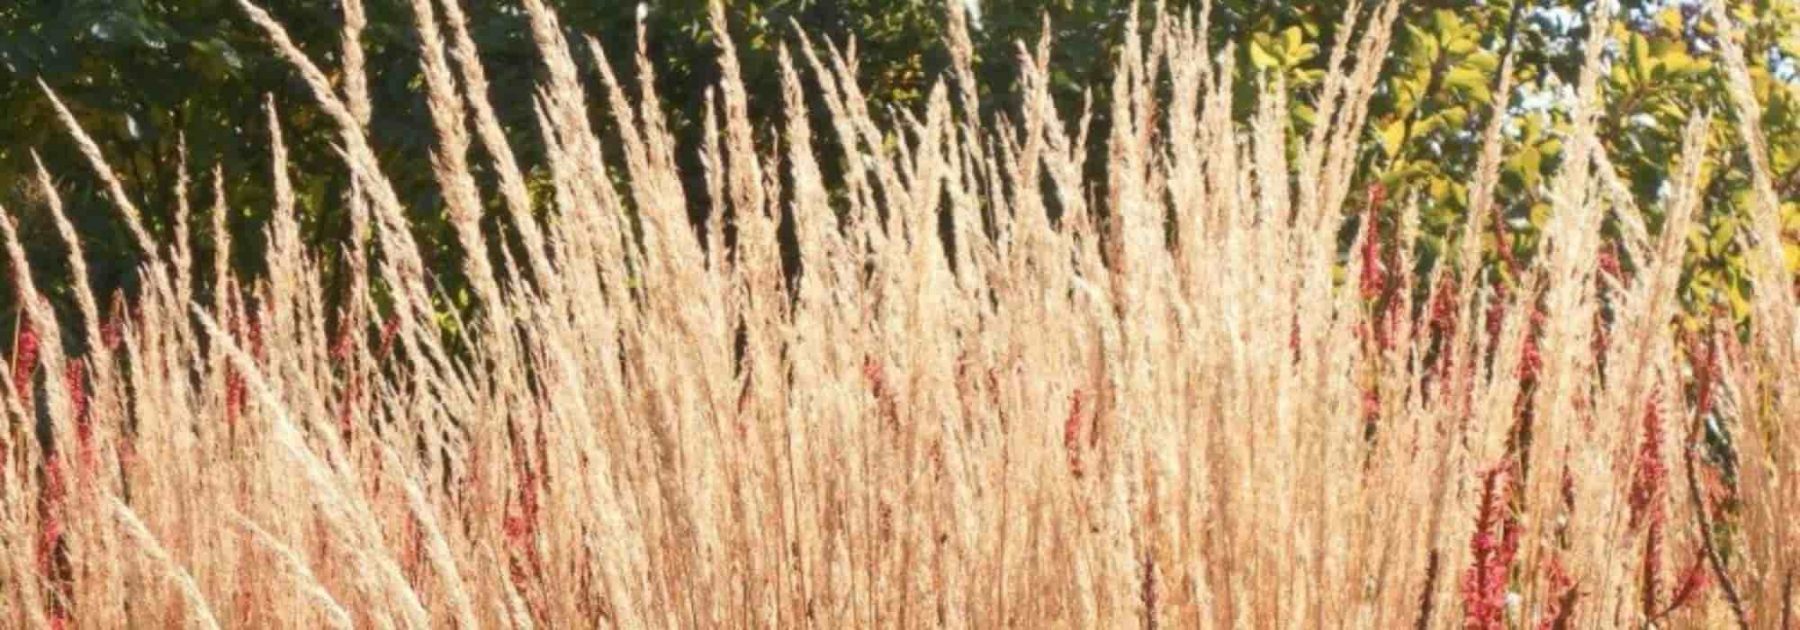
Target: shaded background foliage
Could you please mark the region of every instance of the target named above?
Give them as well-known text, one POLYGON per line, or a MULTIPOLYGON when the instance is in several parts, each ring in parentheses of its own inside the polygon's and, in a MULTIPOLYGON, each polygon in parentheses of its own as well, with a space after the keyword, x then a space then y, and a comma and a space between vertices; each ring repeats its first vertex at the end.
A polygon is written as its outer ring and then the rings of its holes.
MULTIPOLYGON (((290 144, 306 237, 319 246, 343 238, 348 228, 342 197, 348 182, 331 145, 335 131, 313 107, 304 87, 230 0, 16 0, 0 6, 0 201, 17 214, 46 289, 60 295, 67 287, 62 251, 33 180, 32 151, 40 152, 84 237, 97 290, 130 288, 137 255, 35 82, 41 79, 62 96, 112 161, 158 237, 171 234, 183 141, 198 226, 213 203, 207 171, 221 169, 238 264, 252 273, 270 192, 264 97, 272 96, 290 144)), ((1525 0, 1470 3, 1438 0, 1406 3, 1370 119, 1361 179, 1384 184, 1391 199, 1417 199, 1421 209, 1420 272, 1437 263, 1463 220, 1481 124, 1490 113, 1502 52, 1515 49, 1517 90, 1507 97, 1508 156, 1499 196, 1520 256, 1531 253, 1544 216, 1543 179, 1557 161, 1566 113, 1555 106, 1576 72, 1587 27, 1581 1, 1525 0)), ((1721 76, 1709 55, 1715 30, 1692 0, 1627 0, 1614 32, 1603 130, 1616 165, 1655 228, 1662 182, 1672 168, 1682 120, 1695 108, 1728 113, 1721 76)), ((770 121, 780 105, 774 51, 799 29, 856 48, 865 88, 878 108, 917 106, 949 63, 943 39, 947 7, 936 0, 742 0, 728 3, 754 111, 770 121)), ((1053 89, 1062 107, 1075 111, 1092 97, 1097 137, 1104 137, 1108 70, 1131 11, 1128 0, 1015 0, 975 3, 976 67, 987 115, 1012 113, 1017 41, 1034 42, 1047 23, 1054 30, 1053 89)), ((449 301, 464 301, 455 248, 427 162, 434 136, 424 107, 410 9, 399 0, 367 0, 369 26, 364 35, 375 114, 374 139, 386 169, 412 211, 417 235, 449 301)), ((1326 54, 1350 2, 1216 1, 1208 17, 1215 48, 1231 42, 1241 76, 1238 106, 1249 109, 1259 80, 1283 80, 1292 94, 1294 125, 1311 126, 1306 94, 1322 77, 1326 54)), ((1795 193, 1800 190, 1800 105, 1796 104, 1795 57, 1800 54, 1800 9, 1793 3, 1761 0, 1733 3, 1744 25, 1780 192, 1793 219, 1795 193)), ((690 166, 707 91, 717 77, 705 0, 664 0, 643 5, 646 37, 663 102, 690 166)), ((1691 303, 1733 309, 1747 290, 1736 222, 1748 182, 1729 122, 1721 115, 1713 135, 1724 159, 1708 168, 1708 213, 1687 281, 1691 303)), ((492 98, 525 164, 542 162, 530 96, 540 68, 521 10, 508 0, 465 2, 493 87, 492 98)), ((569 36, 594 35, 627 77, 640 5, 630 1, 551 0, 569 36)), ((300 45, 330 70, 338 66, 341 19, 337 0, 263 0, 300 45)), ((202 229, 194 238, 201 256, 211 256, 212 239, 202 229)), ((1172 0, 1172 9, 1193 11, 1198 3, 1172 0)), ((7 308, 0 320, 10 331, 15 309, 7 308)))

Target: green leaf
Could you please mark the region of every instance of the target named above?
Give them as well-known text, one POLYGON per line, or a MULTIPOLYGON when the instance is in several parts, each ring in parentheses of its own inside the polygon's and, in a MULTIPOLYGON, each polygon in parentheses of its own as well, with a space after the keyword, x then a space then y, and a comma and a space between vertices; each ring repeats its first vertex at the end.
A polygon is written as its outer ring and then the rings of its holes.
POLYGON ((1462 31, 1462 22, 1455 12, 1447 9, 1439 9, 1433 12, 1433 26, 1435 33, 1440 40, 1446 42, 1459 38, 1462 31))
POLYGON ((1509 159, 1509 168, 1515 172, 1527 187, 1535 186, 1541 174, 1541 167, 1542 153, 1535 147, 1526 147, 1515 153, 1513 157, 1509 159))
POLYGON ((1265 71, 1279 67, 1281 62, 1265 48, 1261 38, 1252 40, 1249 50, 1249 54, 1252 64, 1256 69, 1265 71))
POLYGON ((1648 43, 1642 35, 1633 33, 1629 43, 1630 56, 1632 61, 1631 68, 1632 75, 1638 82, 1644 82, 1650 77, 1652 65, 1648 43))
POLYGON ((1474 69, 1484 74, 1493 73, 1498 69, 1499 64, 1498 57, 1493 53, 1486 51, 1481 51, 1470 55, 1465 58, 1462 63, 1466 66, 1474 69))
POLYGON ((1450 70, 1445 76, 1446 85, 1467 94, 1478 102, 1485 104, 1491 99, 1491 94, 1487 84, 1487 77, 1481 72, 1475 69, 1467 67, 1457 67, 1450 70))
POLYGON ((1736 221, 1729 218, 1722 218, 1713 230, 1708 249, 1714 256, 1721 255, 1727 252, 1729 247, 1736 235, 1736 221))
POLYGON ((1398 154, 1403 139, 1404 129, 1404 121, 1396 120, 1380 129, 1379 133, 1382 146, 1386 155, 1390 158, 1398 154))

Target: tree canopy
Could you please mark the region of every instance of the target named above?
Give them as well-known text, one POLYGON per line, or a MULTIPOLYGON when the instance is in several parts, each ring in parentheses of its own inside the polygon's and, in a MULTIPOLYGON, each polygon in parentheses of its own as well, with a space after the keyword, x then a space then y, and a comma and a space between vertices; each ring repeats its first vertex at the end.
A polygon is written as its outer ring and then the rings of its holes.
MULTIPOLYGON (((272 99, 291 146, 307 237, 318 243, 341 238, 348 228, 342 200, 348 181, 333 147, 332 126, 313 106, 296 74, 277 57, 234 0, 19 0, 0 7, 0 203, 26 218, 20 229, 38 250, 55 247, 32 162, 40 154, 88 243, 93 281, 101 289, 130 286, 136 256, 38 82, 62 97, 142 203, 152 232, 168 234, 184 170, 196 213, 212 207, 212 170, 226 180, 228 223, 238 235, 237 259, 250 265, 270 193, 264 102, 272 99)), ((1568 95, 1589 34, 1583 3, 1561 0, 1505 0, 1485 3, 1406 2, 1372 110, 1359 178, 1382 186, 1388 197, 1420 203, 1421 271, 1431 268, 1460 235, 1483 124, 1497 109, 1509 144, 1498 199, 1518 238, 1484 246, 1492 255, 1529 255, 1547 209, 1545 176, 1557 163, 1568 112, 1558 106, 1568 95), (1510 92, 1499 94, 1506 55, 1512 54, 1510 92)), ((1699 109, 1719 113, 1711 139, 1726 158, 1705 168, 1708 213, 1694 238, 1705 241, 1687 276, 1691 304, 1740 311, 1747 282, 1737 228, 1750 187, 1721 68, 1715 61, 1717 26, 1695 0, 1627 0, 1608 34, 1603 137, 1621 182, 1653 226, 1687 115, 1699 109)), ((776 51, 802 34, 854 50, 865 89, 877 107, 899 112, 918 105, 933 83, 947 78, 946 5, 926 0, 750 0, 727 3, 753 108, 780 108, 776 51)), ((1017 51, 1051 29, 1053 88, 1063 108, 1091 107, 1096 127, 1106 125, 1104 100, 1116 49, 1135 9, 1127 0, 947 0, 969 11, 981 109, 986 116, 1013 116, 1017 51)), ((433 135, 417 61, 418 37, 406 2, 366 0, 368 16, 361 42, 367 51, 376 148, 408 205, 428 255, 449 256, 455 248, 428 165, 433 135)), ((1290 94, 1291 124, 1311 128, 1309 102, 1329 61, 1324 56, 1357 3, 1218 0, 1208 8, 1177 0, 1170 6, 1205 23, 1215 50, 1231 54, 1244 77, 1236 103, 1248 114, 1260 82, 1281 82, 1290 94)), ((594 36, 612 60, 630 58, 640 19, 671 125, 691 145, 717 71, 705 0, 553 2, 568 37, 594 36)), ((1730 3, 1734 18, 1745 26, 1745 48, 1789 230, 1800 230, 1800 66, 1800 5, 1759 0, 1730 3)), ((483 0, 464 7, 493 84, 491 95, 515 146, 528 156, 541 151, 530 101, 541 70, 522 12, 512 1, 483 0)), ((265 0, 259 3, 287 25, 298 44, 334 72, 340 62, 343 15, 338 0, 265 0)), ((450 265, 436 265, 451 296, 459 284, 450 265)), ((61 257, 39 252, 52 276, 61 257)), ((212 247, 204 232, 195 237, 200 248, 212 247)))

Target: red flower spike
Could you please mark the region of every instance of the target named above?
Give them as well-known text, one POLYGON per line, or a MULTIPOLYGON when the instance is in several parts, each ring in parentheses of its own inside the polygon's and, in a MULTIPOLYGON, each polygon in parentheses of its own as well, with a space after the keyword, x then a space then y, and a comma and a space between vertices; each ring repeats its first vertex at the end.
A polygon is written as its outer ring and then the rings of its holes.
POLYGON ((1071 394, 1070 403, 1070 409, 1065 420, 1064 429, 1064 444, 1069 462, 1071 472, 1077 478, 1082 478, 1084 471, 1081 456, 1080 436, 1085 402, 1084 390, 1078 388, 1071 394))
POLYGON ((1462 589, 1464 608, 1464 628, 1471 630, 1503 630, 1505 626, 1505 609, 1510 567, 1518 548, 1521 527, 1508 506, 1514 483, 1511 462, 1505 462, 1490 469, 1484 476, 1483 489, 1476 530, 1471 541, 1474 562, 1465 575, 1462 589))
POLYGON ((1665 616, 1684 606, 1697 600, 1711 584, 1712 575, 1706 568, 1704 551, 1697 551, 1694 559, 1681 574, 1675 589, 1671 594, 1669 606, 1662 614, 1665 616))
POLYGON ((1578 594, 1575 582, 1562 563, 1559 556, 1553 555, 1548 559, 1545 571, 1545 580, 1548 585, 1547 591, 1548 600, 1544 611, 1535 627, 1539 630, 1559 630, 1568 627, 1573 613, 1574 602, 1578 594))
POLYGON ((32 399, 32 378, 37 366, 40 352, 39 339, 34 326, 29 318, 22 318, 21 327, 15 345, 12 369, 14 381, 12 385, 16 394, 27 407, 32 399))

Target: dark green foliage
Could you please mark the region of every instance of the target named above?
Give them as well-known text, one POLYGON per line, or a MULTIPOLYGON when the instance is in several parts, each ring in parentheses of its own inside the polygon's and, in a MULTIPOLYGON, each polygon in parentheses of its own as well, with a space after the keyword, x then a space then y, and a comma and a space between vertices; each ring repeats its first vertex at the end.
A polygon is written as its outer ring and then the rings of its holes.
MULTIPOLYGON (((270 193, 264 97, 273 96, 290 146, 306 238, 317 244, 342 240, 348 225, 341 198, 348 181, 332 146, 335 130, 316 110, 306 89, 231 0, 13 0, 0 6, 0 200, 20 221, 43 287, 59 296, 68 290, 62 250, 36 188, 31 151, 41 152, 83 236, 96 289, 130 288, 137 255, 36 83, 40 77, 69 104, 137 198, 153 233, 167 241, 173 228, 181 140, 186 140, 196 227, 210 224, 210 169, 222 168, 238 262, 254 265, 270 193)), ((1384 182, 1393 200, 1420 199, 1421 268, 1437 264, 1464 219, 1481 127, 1499 98, 1511 120, 1500 195, 1503 211, 1519 224, 1518 247, 1530 249, 1543 208, 1543 176, 1556 166, 1567 112, 1545 106, 1542 96, 1573 80, 1589 25, 1580 2, 1539 1, 1470 3, 1405 2, 1371 111, 1361 178, 1384 182), (1493 95, 1501 55, 1516 52, 1514 95, 1493 95)), ((1614 27, 1602 138, 1654 227, 1662 181, 1672 167, 1682 119, 1697 109, 1719 113, 1715 146, 1733 168, 1710 169, 1708 243, 1692 267, 1700 302, 1733 304, 1746 281, 1732 236, 1748 182, 1726 113, 1731 111, 1709 48, 1716 29, 1694 3, 1631 0, 1614 27)), ((943 36, 947 7, 937 0, 750 0, 729 2, 728 18, 743 59, 755 120, 778 120, 777 47, 795 41, 795 28, 847 47, 854 38, 864 89, 878 108, 917 106, 949 63, 943 36)), ((987 0, 972 32, 984 114, 1003 117, 1017 110, 1013 84, 1019 42, 1035 43, 1046 23, 1053 29, 1052 92, 1070 116, 1091 96, 1096 138, 1105 138, 1108 73, 1133 6, 1126 0, 987 0)), ((434 137, 423 103, 411 9, 401 0, 366 0, 369 26, 364 35, 375 116, 372 132, 388 175, 408 203, 428 263, 451 301, 463 293, 454 244, 427 161, 434 137)), ((1208 19, 1214 48, 1235 44, 1242 110, 1254 102, 1257 74, 1280 73, 1293 95, 1295 125, 1311 126, 1310 98, 1348 3, 1216 0, 1208 19)), ((706 0, 651 1, 644 24, 664 106, 691 168, 706 90, 717 78, 706 0)), ((1800 191, 1800 107, 1794 94, 1797 8, 1739 2, 1779 185, 1785 200, 1800 191)), ((524 164, 543 163, 530 98, 541 68, 521 11, 511 0, 464 2, 494 90, 490 95, 524 164)), ((630 77, 639 4, 620 0, 550 0, 570 36, 595 35, 623 77, 630 77)), ((263 0, 299 44, 331 73, 339 66, 341 11, 335 0, 263 0)), ((199 256, 212 256, 212 240, 200 229, 194 239, 199 256)), ((1194 11, 1198 2, 1171 0, 1173 11, 1194 11)), ((3 308, 0 321, 10 329, 13 308, 3 308)), ((589 67, 590 95, 601 94, 589 67)), ((576 61, 592 65, 583 46, 576 61)))

